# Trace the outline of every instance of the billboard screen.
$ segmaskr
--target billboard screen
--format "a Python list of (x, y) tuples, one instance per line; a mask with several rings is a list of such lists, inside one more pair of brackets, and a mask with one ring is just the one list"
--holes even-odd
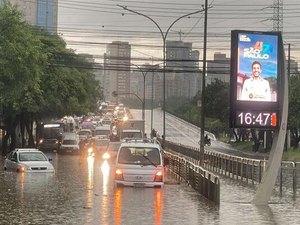
[(279, 32), (268, 32), (246, 31), (234, 30), (231, 34), (231, 72), (230, 87), (231, 105), (231, 127), (268, 128), (272, 129), (278, 127), (278, 104), (280, 97), (280, 90), (279, 86), (281, 78), (279, 72), (281, 68), (280, 57), (282, 49), (280, 44), (282, 40)]
[(278, 71), (277, 67), (278, 63), (278, 36), (274, 35), (247, 33), (238, 33), (238, 56), (237, 87), (237, 100), (244, 101), (256, 101), (277, 102), (277, 83)]

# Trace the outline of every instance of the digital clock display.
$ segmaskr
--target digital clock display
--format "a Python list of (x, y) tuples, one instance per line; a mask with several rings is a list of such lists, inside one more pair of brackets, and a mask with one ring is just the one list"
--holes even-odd
[(277, 117), (277, 113), (275, 112), (260, 112), (250, 111), (252, 112), (244, 111), (237, 111), (236, 118), (236, 123), (237, 127), (247, 127), (260, 128), (258, 127), (267, 128), (276, 128), (278, 124)]

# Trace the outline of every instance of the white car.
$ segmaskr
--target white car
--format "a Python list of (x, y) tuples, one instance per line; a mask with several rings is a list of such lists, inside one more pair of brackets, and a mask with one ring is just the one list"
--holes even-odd
[(5, 160), (4, 165), (4, 170), (10, 170), (18, 172), (55, 172), (53, 165), (49, 162), (52, 159), (48, 159), (46, 155), (42, 152), (37, 149), (31, 148), (18, 148), (20, 149), (16, 149), (9, 153), (9, 154)]
[(163, 187), (164, 183), (164, 168), (162, 150), (160, 144), (156, 140), (148, 139), (129, 139), (124, 142), (122, 142), (117, 155), (115, 171), (115, 186), (149, 187)]

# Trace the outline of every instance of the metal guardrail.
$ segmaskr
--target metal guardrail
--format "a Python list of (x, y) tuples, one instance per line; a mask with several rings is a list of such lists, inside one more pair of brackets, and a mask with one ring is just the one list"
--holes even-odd
[[(205, 150), (204, 157), (204, 168), (210, 171), (221, 175), (247, 184), (256, 185), (260, 183), (267, 164), (267, 160), (260, 160), (240, 157), (212, 151)], [(300, 162), (283, 161), (281, 165), (275, 185), (275, 190), (279, 192), (280, 194), (284, 193), (296, 195), (299, 187), (298, 182), (300, 183)], [(198, 148), (189, 147), (184, 145), (173, 143), (165, 140), (165, 148), (173, 151), (178, 153), (183, 156), (188, 158), (191, 161), (198, 162), (200, 151)]]
[(178, 177), (176, 178), (183, 180), (188, 183), (192, 187), (202, 195), (211, 201), (218, 205), (220, 204), (220, 184), (218, 176), (217, 176), (210, 172), (202, 168), (194, 163), (190, 161), (185, 158), (167, 151), (164, 151), (164, 155), (168, 160), (167, 168), (173, 173)]

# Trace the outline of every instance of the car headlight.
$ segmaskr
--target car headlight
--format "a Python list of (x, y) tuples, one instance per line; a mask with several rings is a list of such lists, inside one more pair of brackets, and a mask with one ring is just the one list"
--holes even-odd
[(106, 160), (110, 158), (110, 154), (106, 152), (105, 152), (102, 157), (102, 158)]
[(27, 169), (28, 168), (24, 165), (19, 165), (17, 171), (20, 172), (25, 172)]
[(92, 148), (88, 148), (88, 153), (92, 153), (93, 151), (93, 149)]

